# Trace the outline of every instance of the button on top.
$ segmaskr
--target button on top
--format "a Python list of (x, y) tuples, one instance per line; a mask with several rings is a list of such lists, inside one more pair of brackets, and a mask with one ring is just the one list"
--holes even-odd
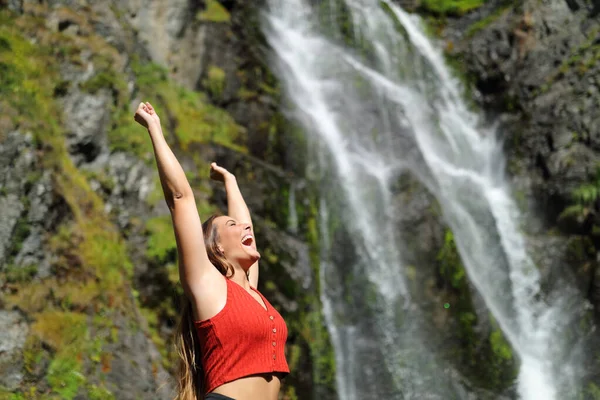
[(272, 342), (272, 345), (275, 346), (276, 346), (276, 342)]
[(274, 359), (276, 359), (276, 355), (274, 353), (273, 358)]
[(275, 318), (271, 315), (269, 318), (272, 320)]
[(272, 332), (273, 330), (273, 333), (276, 333), (276, 328), (273, 328)]

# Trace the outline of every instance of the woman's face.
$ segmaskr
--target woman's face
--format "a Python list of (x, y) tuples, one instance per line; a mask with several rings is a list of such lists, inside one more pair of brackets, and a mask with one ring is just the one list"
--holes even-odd
[(219, 238), (218, 243), (218, 247), (226, 259), (239, 265), (245, 270), (249, 269), (254, 263), (260, 259), (260, 255), (257, 250), (251, 225), (246, 223), (241, 223), (230, 217), (226, 216), (219, 216), (213, 221), (216, 225)]

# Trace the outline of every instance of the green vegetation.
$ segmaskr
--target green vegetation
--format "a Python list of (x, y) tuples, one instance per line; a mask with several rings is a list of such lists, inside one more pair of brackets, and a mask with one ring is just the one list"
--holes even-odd
[(57, 357), (52, 362), (49, 367), (48, 372), (47, 379), (53, 391), (59, 394), (63, 399), (70, 400), (74, 398), (85, 381), (85, 377), (79, 371), (80, 367), (74, 358), (66, 357), (65, 358)]
[(564, 60), (557, 70), (546, 79), (546, 83), (539, 88), (536, 95), (542, 94), (548, 91), (555, 82), (565, 76), (570, 71), (575, 70), (580, 77), (584, 75), (586, 72), (600, 61), (600, 44), (596, 43), (597, 36), (600, 32), (600, 28), (593, 28), (587, 35), (587, 40), (585, 41), (571, 52), (570, 56)]
[(166, 215), (167, 216), (157, 217), (147, 220), (146, 227), (149, 233), (147, 256), (151, 259), (155, 259), (159, 263), (164, 263), (175, 259), (176, 251), (176, 243), (173, 231), (172, 222), (170, 216)]
[[(25, 373), (44, 376), (50, 391), (41, 395), (30, 379), (13, 398), (54, 398), (71, 399), (88, 390), (86, 364), (106, 361), (101, 348), (110, 339), (100, 332), (91, 341), (88, 311), (92, 301), (95, 307), (94, 314), (105, 321), (105, 326), (112, 326), (112, 317), (129, 310), (126, 284), (131, 278), (132, 268), (121, 235), (105, 216), (103, 201), (90, 189), (86, 176), (73, 165), (66, 149), (59, 108), (54, 99), (58, 86), (65, 87), (55, 68), (66, 56), (73, 62), (77, 61), (77, 53), (85, 47), (105, 56), (111, 52), (100, 52), (98, 39), (90, 35), (87, 42), (74, 43), (71, 38), (45, 30), (43, 19), (27, 16), (16, 18), (4, 9), (0, 13), (0, 90), (0, 107), (20, 130), (32, 132), (40, 153), (41, 169), (52, 171), (56, 194), (63, 198), (69, 210), (68, 216), (49, 240), (50, 249), (57, 259), (53, 265), (54, 277), (32, 282), (31, 278), (35, 273), (35, 265), (23, 269), (9, 268), (3, 275), (13, 284), (11, 294), (2, 299), (9, 305), (21, 308), (33, 322), (24, 351)], [(109, 75), (101, 73), (81, 86), (92, 93), (106, 84), (113, 89), (118, 86)], [(28, 176), (28, 181), (38, 179), (40, 174)], [(39, 370), (41, 363), (48, 366), (46, 370)], [(21, 237), (27, 236), (27, 232), (19, 230)], [(34, 45), (30, 37), (36, 37)]]
[(563, 219), (568, 217), (585, 218), (591, 214), (596, 212), (596, 205), (600, 197), (600, 166), (596, 172), (595, 176), (588, 182), (582, 184), (571, 192), (572, 204), (563, 210), (559, 218)]
[(509, 10), (510, 10), (513, 5), (509, 3), (499, 7), (495, 10), (491, 14), (480, 20), (470, 25), (465, 34), (467, 38), (474, 36), (478, 32), (488, 26), (499, 18)]
[(445, 234), (444, 244), (438, 253), (437, 260), (439, 264), (440, 273), (444, 278), (446, 282), (450, 282), (453, 288), (458, 289), (462, 288), (466, 283), (466, 276), (465, 271), (454, 241), (454, 237), (451, 230), (447, 230)]
[(322, 385), (326, 387), (335, 387), (335, 359), (332, 346), (331, 346), (329, 334), (325, 327), (323, 316), (320, 311), (316, 311), (304, 315), (304, 325), (306, 330), (302, 332), (304, 338), (310, 345), (311, 358), (313, 363), (313, 380), (316, 385)]
[(489, 339), (493, 353), (500, 361), (504, 361), (509, 362), (513, 360), (513, 354), (512, 349), (510, 345), (506, 340), (502, 332), (494, 321), (492, 316), (490, 317), (493, 323), (494, 329), (491, 333)]
[[(160, 288), (159, 304), (150, 303), (143, 294), (131, 289), (133, 267), (122, 235), (106, 213), (104, 201), (90, 188), (89, 181), (96, 180), (107, 194), (113, 191), (115, 183), (101, 173), (82, 172), (72, 163), (66, 148), (60, 108), (55, 99), (68, 94), (74, 85), (61, 79), (57, 67), (65, 61), (75, 68), (85, 66), (81, 55), (84, 50), (91, 51), (95, 74), (86, 81), (79, 84), (79, 89), (91, 94), (107, 89), (113, 97), (108, 137), (111, 150), (127, 152), (152, 163), (152, 149), (145, 130), (134, 122), (127, 77), (114, 67), (123, 61), (117, 51), (93, 33), (75, 37), (47, 31), (43, 18), (13, 15), (3, 9), (0, 13), (0, 107), (20, 130), (33, 133), (43, 169), (51, 171), (57, 197), (64, 199), (66, 214), (48, 239), (49, 251), (54, 255), (51, 278), (32, 280), (37, 267), (9, 268), (2, 275), (11, 285), (11, 293), (1, 300), (8, 307), (18, 307), (33, 322), (24, 350), (25, 380), (18, 392), (7, 394), (12, 399), (71, 399), (75, 398), (110, 399), (115, 398), (102, 383), (111, 368), (112, 358), (105, 347), (123, 337), (116, 321), (122, 318), (138, 329), (134, 308), (142, 304), (142, 313), (148, 323), (150, 337), (158, 346), (164, 367), (172, 371), (176, 354), (164, 333), (165, 321), (177, 319), (178, 301), (181, 293), (176, 262), (175, 242), (170, 221), (166, 216), (149, 219), (145, 225), (148, 241), (146, 256), (164, 283)], [(153, 63), (143, 63), (134, 56), (131, 65), (137, 87), (136, 96), (152, 102), (161, 117), (166, 138), (184, 152), (192, 144), (216, 143), (244, 153), (245, 132), (225, 111), (210, 104), (203, 94), (185, 89), (171, 81), (165, 69)], [(301, 304), (298, 313), (289, 319), (292, 337), (289, 362), (309, 369), (314, 357), (314, 382), (335, 391), (335, 362), (327, 331), (324, 327), (317, 293), (296, 296), (298, 288), (287, 276), (267, 286), (285, 293)], [(247, 90), (277, 96), (279, 91), (271, 76), (256, 66)], [(216, 66), (208, 70), (208, 90), (215, 99), (221, 96), (225, 86), (225, 73)], [(208, 1), (206, 10), (197, 16), (204, 21), (229, 22), (227, 11), (216, 1)], [(314, 270), (318, 270), (318, 236), (316, 204), (313, 200), (309, 236), (314, 240), (311, 255)], [(279, 114), (259, 125), (273, 140), (285, 122)], [(265, 250), (265, 262), (281, 268), (282, 256), (271, 250)], [(201, 215), (211, 214), (215, 209), (203, 200), (197, 204)], [(147, 200), (149, 204), (162, 200), (160, 185), (156, 182), (156, 189)], [(292, 400), (302, 394), (287, 384), (284, 393)], [(28, 232), (22, 231), (19, 237), (25, 238)], [(32, 175), (32, 182), (40, 178)]]
[(321, 284), (319, 277), (320, 259), (320, 248), (321, 242), (318, 224), (319, 212), (317, 198), (311, 198), (308, 209), (303, 210), (303, 219), (307, 221), (306, 231), (306, 239), (310, 246), (310, 255), (311, 265), (316, 282), (315, 288), (316, 292), (313, 296), (307, 296), (306, 303), (311, 305), (311, 309), (318, 310), (301, 316), (299, 330), (301, 335), (309, 345), (311, 358), (313, 365), (313, 380), (315, 384), (320, 385), (330, 391), (335, 393), (335, 374), (336, 370), (335, 357), (329, 334), (325, 327), (324, 317), (321, 312), (322, 306), (319, 295)]
[[(444, 238), (444, 242), (437, 256), (444, 297), (448, 300), (444, 307), (451, 315), (457, 325), (459, 345), (449, 347), (447, 356), (460, 364), (468, 373), (471, 380), (481, 386), (492, 390), (508, 388), (516, 375), (517, 371), (512, 349), (491, 315), (491, 330), (489, 338), (481, 337), (477, 330), (478, 318), (475, 313), (465, 270), (456, 246), (452, 232), (447, 230)], [(486, 364), (486, 369), (480, 366)]]
[(436, 14), (434, 15), (439, 15), (460, 16), (481, 6), (485, 3), (485, 0), (423, 0), (419, 8), (421, 12)]
[(230, 15), (228, 11), (216, 0), (206, 0), (206, 6), (205, 10), (201, 11), (197, 14), (197, 19), (204, 22), (229, 23), (230, 21)]
[(600, 400), (600, 387), (594, 383), (589, 383), (587, 389), (588, 399), (591, 400)]
[(122, 79), (115, 73), (111, 71), (101, 71), (86, 81), (80, 84), (80, 88), (85, 91), (93, 94), (102, 88), (114, 90), (122, 90), (124, 87), (124, 83)]
[[(243, 145), (245, 132), (243, 128), (238, 125), (227, 112), (210, 104), (203, 94), (185, 89), (169, 80), (166, 71), (161, 67), (152, 63), (142, 63), (135, 61), (132, 65), (142, 97), (146, 99), (155, 99), (152, 103), (161, 119), (165, 134), (173, 134), (184, 151), (191, 143), (216, 143), (243, 153), (248, 152)], [(148, 135), (144, 130), (137, 126), (136, 130), (141, 135)], [(127, 141), (127, 135), (121, 139)], [(147, 138), (143, 139), (148, 142)]]
[(388, 3), (380, 0), (380, 6), (382, 9), (388, 16), (392, 21), (396, 30), (405, 40), (409, 41), (408, 33)]
[(104, 387), (102, 386), (98, 386), (93, 384), (88, 386), (88, 395), (90, 400), (115, 400), (115, 398), (113, 394)]
[(206, 86), (213, 97), (218, 100), (222, 97), (223, 91), (225, 87), (225, 81), (226, 75), (224, 71), (220, 68), (216, 66), (211, 65), (208, 69)]
[(28, 282), (36, 275), (37, 271), (37, 267), (34, 265), (23, 267), (19, 267), (9, 264), (5, 266), (4, 276), (7, 282), (10, 283), (19, 283)]

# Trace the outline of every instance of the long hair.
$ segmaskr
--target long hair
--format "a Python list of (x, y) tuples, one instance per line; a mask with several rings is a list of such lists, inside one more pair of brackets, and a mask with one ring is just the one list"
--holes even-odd
[[(178, 394), (175, 400), (196, 400), (204, 398), (204, 373), (202, 365), (202, 358), (200, 346), (194, 322), (192, 304), (189, 298), (184, 295), (180, 320), (177, 331), (176, 346), (179, 357), (178, 378)], [(226, 277), (230, 277), (234, 275), (234, 267), (219, 250), (218, 245), (219, 235), (218, 237), (217, 226), (213, 222), (217, 215), (213, 215), (203, 223), (202, 228), (204, 239), (204, 244), (210, 261), (217, 269), (222, 274)]]

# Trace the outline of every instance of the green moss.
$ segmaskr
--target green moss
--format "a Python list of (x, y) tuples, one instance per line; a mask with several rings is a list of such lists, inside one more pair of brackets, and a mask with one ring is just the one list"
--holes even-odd
[(229, 12), (216, 0), (207, 0), (205, 9), (197, 14), (197, 19), (204, 22), (229, 23), (231, 18)]
[(96, 93), (98, 90), (106, 88), (107, 89), (116, 90), (123, 89), (124, 83), (121, 77), (113, 71), (101, 71), (86, 81), (80, 84), (80, 88), (84, 91), (91, 93)]
[(322, 314), (318, 311), (314, 311), (301, 316), (301, 325), (305, 327), (302, 333), (310, 347), (311, 359), (313, 363), (313, 382), (317, 385), (322, 385), (331, 389), (335, 389), (335, 358), (328, 331), (326, 329)]
[(52, 391), (60, 395), (62, 399), (69, 400), (73, 399), (77, 394), (81, 386), (85, 383), (86, 379), (80, 372), (80, 366), (75, 359), (67, 357), (56, 357), (51, 363), (48, 370), (47, 379)]
[(90, 171), (84, 170), (86, 171), (82, 171), (89, 181), (95, 181), (100, 184), (103, 191), (107, 193), (111, 193), (114, 189), (116, 185), (114, 178), (101, 171)]
[(594, 383), (589, 383), (588, 388), (587, 386), (587, 391), (590, 400), (600, 400), (600, 387)]
[(25, 266), (16, 266), (9, 263), (5, 268), (4, 275), (7, 283), (21, 283), (30, 282), (33, 277), (37, 274), (37, 266), (33, 265)]
[(259, 95), (257, 91), (253, 91), (243, 86), (238, 90), (237, 95), (241, 100), (246, 101), (258, 98)]
[(460, 16), (465, 14), (468, 12), (478, 8), (484, 4), (486, 0), (422, 0), (418, 10), (427, 13), (431, 13), (437, 15), (443, 15)]
[(146, 229), (149, 234), (147, 245), (147, 255), (150, 259), (154, 259), (159, 263), (171, 262), (176, 260), (176, 242), (173, 231), (172, 222), (170, 216), (162, 216), (149, 219), (146, 224)]
[(140, 126), (133, 118), (134, 112), (130, 110), (128, 104), (124, 103), (116, 107), (112, 115), (111, 128), (108, 133), (109, 147), (111, 151), (116, 152), (120, 151), (129, 153), (143, 160), (147, 163), (151, 163), (154, 159), (151, 142), (147, 131)]
[[(245, 143), (245, 130), (234, 122), (232, 117), (224, 110), (209, 104), (203, 94), (188, 90), (168, 80), (163, 69), (151, 63), (142, 64), (133, 61), (132, 67), (136, 75), (142, 97), (149, 99), (162, 119), (163, 129), (166, 134), (174, 134), (184, 151), (191, 143), (206, 143), (213, 142), (243, 153), (248, 152), (241, 143)], [(143, 129), (137, 126), (138, 135), (148, 135)]]
[[(453, 335), (458, 339), (459, 346), (448, 346), (445, 352), (448, 357), (462, 366), (472, 382), (479, 386), (493, 390), (503, 390), (509, 386), (516, 375), (517, 369), (512, 354), (512, 350), (498, 326), (492, 320), (492, 331), (489, 338), (480, 336), (481, 328), (477, 329), (478, 319), (474, 309), (467, 277), (451, 231), (447, 230), (444, 238), (444, 242), (437, 256), (439, 276), (442, 298), (445, 308), (455, 322), (458, 329)], [(485, 364), (485, 368), (480, 367)]]
[[(53, 171), (58, 193), (64, 198), (74, 215), (74, 220), (69, 232), (77, 238), (68, 240), (77, 247), (70, 252), (100, 279), (102, 287), (110, 291), (119, 292), (118, 287), (123, 283), (122, 272), (131, 272), (131, 267), (123, 243), (118, 233), (104, 217), (104, 208), (101, 200), (90, 188), (86, 178), (73, 164), (66, 149), (63, 131), (60, 126), (60, 113), (58, 105), (54, 101), (54, 84), (59, 81), (57, 72), (52, 66), (57, 64), (51, 61), (52, 47), (34, 46), (21, 36), (23, 29), (15, 29), (10, 19), (0, 26), (0, 36), (14, 51), (9, 54), (0, 51), (0, 62), (12, 64), (19, 72), (16, 92), (7, 99), (18, 111), (17, 122), (32, 131), (38, 142), (47, 144), (44, 148), (46, 152), (42, 158), (44, 164), (43, 168)], [(33, 21), (32, 32), (42, 34)], [(2, 17), (8, 17), (3, 10)], [(63, 40), (60, 36), (54, 40)], [(89, 47), (95, 48), (92, 42)], [(7, 101), (4, 97), (1, 101)]]
[(20, 393), (13, 393), (11, 392), (7, 389), (0, 387), (0, 400), (25, 400), (26, 398)]
[[(18, 307), (29, 315), (33, 322), (24, 352), (24, 371), (36, 379), (43, 373), (52, 393), (37, 395), (35, 387), (28, 380), (23, 388), (23, 398), (55, 398), (71, 399), (85, 390), (86, 379), (82, 373), (84, 363), (101, 362), (106, 358), (102, 350), (104, 341), (113, 336), (109, 327), (101, 336), (97, 331), (90, 341), (87, 310), (93, 304), (95, 315), (105, 313), (114, 317), (116, 308), (121, 308), (125, 312), (132, 307), (123, 307), (128, 300), (127, 282), (131, 280), (132, 268), (121, 234), (105, 215), (103, 200), (90, 189), (87, 176), (72, 163), (65, 145), (65, 131), (61, 127), (61, 111), (55, 100), (57, 85), (64, 85), (55, 68), (58, 60), (66, 54), (76, 53), (83, 46), (100, 55), (99, 44), (91, 35), (75, 46), (61, 46), (62, 42), (70, 43), (68, 38), (46, 32), (43, 21), (25, 15), (18, 18), (2, 9), (0, 13), (0, 63), (6, 67), (0, 79), (5, 83), (0, 90), (11, 93), (0, 97), (0, 108), (11, 111), (11, 119), (24, 131), (32, 132), (40, 153), (40, 169), (51, 172), (57, 197), (61, 197), (69, 210), (62, 225), (49, 238), (50, 252), (57, 258), (53, 267), (58, 278), (52, 278), (37, 282), (26, 282), (34, 272), (34, 265), (18, 272), (9, 269), (9, 277), (13, 284), (11, 294), (5, 298), (6, 303)], [(93, 91), (104, 86), (124, 95), (123, 82), (101, 73), (84, 84), (82, 88)], [(39, 175), (31, 174), (27, 179), (29, 186), (38, 179)], [(19, 227), (19, 237), (25, 237), (29, 232)], [(39, 370), (39, 365), (49, 365), (47, 371)]]
[(439, 262), (440, 272), (445, 279), (456, 289), (459, 289), (465, 285), (466, 281), (466, 276), (464, 268), (455, 244), (452, 231), (446, 230), (444, 243), (437, 257), (437, 261)]
[(211, 65), (208, 69), (206, 85), (211, 95), (216, 99), (221, 99), (225, 85), (225, 81), (226, 75), (224, 71), (220, 68), (216, 66)]
[(497, 9), (489, 15), (482, 19), (470, 25), (465, 34), (466, 37), (469, 38), (473, 36), (491, 24), (499, 18), (509, 10), (513, 6), (510, 4), (505, 4)]
[(46, 378), (53, 392), (58, 394), (64, 399), (73, 399), (86, 379), (81, 373), (82, 360), (81, 355), (85, 352), (88, 345), (88, 331), (85, 315), (77, 313), (56, 311), (46, 311), (35, 315), (35, 321), (31, 327), (33, 338), (28, 338), (28, 353), (25, 366), (30, 369), (35, 367), (31, 364), (40, 357), (40, 348), (38, 343), (43, 343), (53, 349), (55, 355), (49, 366)]
[(107, 389), (103, 386), (99, 386), (92, 384), (87, 387), (88, 398), (91, 400), (115, 400), (114, 395)]
[(489, 340), (491, 345), (492, 350), (497, 359), (501, 361), (513, 361), (513, 353), (512, 349), (510, 345), (506, 340), (501, 330), (496, 326), (495, 326), (493, 331), (491, 332)]
[(25, 344), (23, 349), (23, 353), (24, 371), (29, 374), (32, 374), (45, 356), (46, 356), (46, 353), (42, 346), (43, 345), (41, 341), (37, 336), (33, 335), (28, 335), (26, 339)]
[(160, 181), (160, 178), (158, 174), (153, 174), (153, 185), (152, 189), (148, 195), (146, 201), (149, 206), (154, 206), (160, 202), (164, 200), (164, 196), (162, 188)]
[(31, 327), (32, 333), (36, 335), (40, 340), (48, 345), (58, 353), (67, 352), (71, 354), (77, 353), (86, 340), (87, 332), (86, 318), (84, 314), (49, 310), (35, 315), (35, 321)]

